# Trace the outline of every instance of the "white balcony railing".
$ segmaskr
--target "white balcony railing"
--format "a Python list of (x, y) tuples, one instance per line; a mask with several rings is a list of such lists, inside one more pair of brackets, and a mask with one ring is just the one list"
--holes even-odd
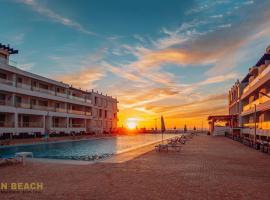
[(33, 91), (37, 91), (43, 93), (55, 95), (55, 91), (47, 89), (35, 87), (33, 87)]
[(54, 123), (53, 126), (53, 128), (67, 128), (67, 124), (65, 123)]
[(58, 96), (66, 98), (67, 96), (67, 94), (58, 92), (57, 91), (56, 96)]
[(91, 112), (89, 111), (85, 111), (85, 114), (89, 116), (91, 116)]
[(29, 90), (31, 89), (31, 85), (22, 83), (17, 83), (17, 87)]
[(63, 112), (63, 113), (67, 112), (67, 109), (65, 108), (56, 108), (56, 112)]
[(13, 81), (12, 80), (0, 78), (0, 83), (3, 84), (9, 85), (13, 85)]
[(71, 95), (69, 95), (70, 100), (71, 99), (80, 101), (85, 102), (85, 99), (83, 97), (79, 97)]
[(14, 122), (8, 121), (0, 121), (0, 127), (3, 128), (10, 128), (14, 127)]
[(43, 123), (41, 122), (19, 122), (18, 125), (19, 127), (26, 128), (43, 128)]
[(249, 89), (253, 86), (263, 77), (269, 72), (270, 72), (270, 65), (269, 65), (255, 78), (244, 88), (243, 93), (243, 94), (247, 93)]
[(40, 110), (53, 111), (56, 109), (53, 107), (48, 106), (36, 105), (32, 105), (33, 110), (34, 109)]
[(74, 110), (69, 110), (69, 113), (81, 115), (84, 115), (86, 113), (84, 111)]
[(75, 123), (69, 125), (71, 126), (69, 127), (74, 128), (85, 128), (85, 124), (84, 123), (82, 124), (83, 123), (77, 124), (73, 124)]
[(0, 100), (0, 105), (13, 106), (12, 102), (7, 100)]
[(30, 108), (30, 104), (28, 103), (21, 102), (17, 102), (16, 105), (16, 107), (29, 109)]

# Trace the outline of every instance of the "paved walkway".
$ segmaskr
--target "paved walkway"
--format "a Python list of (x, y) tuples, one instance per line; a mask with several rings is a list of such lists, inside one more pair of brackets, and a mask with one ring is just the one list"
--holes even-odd
[(0, 199), (118, 199), (145, 199), (149, 200), (154, 199), (229, 199), (270, 199), (270, 155), (259, 152), (227, 138), (222, 137), (200, 136), (196, 136), (193, 140), (187, 143), (183, 148), (181, 152), (159, 153), (152, 151), (144, 154), (127, 162), (121, 163), (99, 163), (91, 165), (71, 165), (35, 163), (29, 163), (25, 166), (9, 166), (0, 168), (0, 182), (44, 182), (44, 191), (38, 194), (34, 193), (26, 194), (6, 194), (0, 193)]

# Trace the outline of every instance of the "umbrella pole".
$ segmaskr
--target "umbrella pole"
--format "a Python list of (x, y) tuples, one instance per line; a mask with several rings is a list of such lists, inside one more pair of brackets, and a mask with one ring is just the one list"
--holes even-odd
[(162, 146), (163, 144), (163, 130), (162, 132)]

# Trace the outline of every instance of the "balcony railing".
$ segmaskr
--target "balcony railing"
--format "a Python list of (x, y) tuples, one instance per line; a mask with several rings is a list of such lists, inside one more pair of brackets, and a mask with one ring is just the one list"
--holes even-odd
[(69, 113), (75, 114), (84, 115), (86, 113), (84, 111), (74, 110), (69, 110)]
[[(265, 96), (261, 96), (261, 97), (250, 103), (244, 106), (243, 107), (243, 111), (248, 111), (246, 110), (254, 109), (254, 105), (256, 104), (257, 105), (262, 104), (270, 100), (269, 99), (269, 98)], [(266, 94), (269, 95), (270, 95), (270, 93)]]
[(255, 78), (244, 88), (243, 93), (243, 94), (247, 92), (248, 92), (249, 89), (253, 86), (263, 77), (269, 72), (270, 72), (270, 65), (269, 65)]
[(32, 105), (32, 107), (31, 105), (32, 109), (43, 110), (49, 111), (53, 111), (56, 109), (53, 107), (38, 105)]
[(55, 123), (54, 125), (53, 123), (53, 128), (67, 128), (67, 124), (65, 123)]
[(63, 113), (67, 112), (67, 109), (65, 108), (56, 108), (56, 110), (55, 108), (56, 112), (63, 112)]
[(92, 103), (91, 99), (86, 99), (86, 102), (91, 104)]
[(17, 87), (29, 90), (31, 89), (31, 85), (22, 83), (17, 83)]
[(16, 107), (29, 109), (30, 108), (30, 104), (28, 103), (21, 102), (17, 102), (16, 105)]
[(0, 121), (0, 127), (3, 128), (13, 128), (14, 126), (14, 122), (6, 121)]
[(85, 111), (85, 114), (89, 116), (93, 115), (92, 114), (91, 111)]
[(79, 97), (71, 95), (69, 95), (70, 100), (71, 99), (80, 101), (85, 102), (85, 99), (83, 97)]
[(0, 105), (12, 106), (12, 102), (7, 100), (0, 100)]
[(41, 88), (37, 87), (33, 87), (33, 91), (37, 91), (43, 93), (55, 95), (55, 91), (48, 89)]
[(66, 93), (62, 93), (58, 92), (57, 91), (56, 96), (65, 97), (66, 99), (67, 95)]
[(26, 128), (43, 128), (43, 123), (41, 122), (19, 122), (18, 125), (19, 127)]
[(3, 84), (9, 85), (13, 85), (13, 81), (12, 80), (0, 78), (0, 83)]
[(73, 128), (85, 128), (85, 124), (70, 124), (70, 127)]

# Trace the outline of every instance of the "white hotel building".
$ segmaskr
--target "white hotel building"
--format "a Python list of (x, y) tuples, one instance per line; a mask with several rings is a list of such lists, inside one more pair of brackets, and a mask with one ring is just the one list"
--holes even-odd
[(51, 136), (78, 133), (93, 133), (98, 134), (113, 131), (117, 126), (117, 99), (91, 91), (89, 92), (74, 88), (67, 84), (46, 78), (14, 67), (9, 59), (9, 55), (18, 53), (18, 51), (0, 43), (0, 138), (21, 137), (26, 137), (41, 136), (48, 132)]

